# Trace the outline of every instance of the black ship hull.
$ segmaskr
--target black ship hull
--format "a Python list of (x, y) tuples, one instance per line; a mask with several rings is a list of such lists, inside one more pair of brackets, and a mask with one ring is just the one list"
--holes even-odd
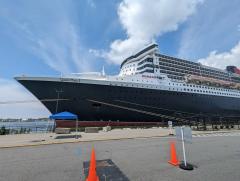
[(67, 111), (77, 114), (80, 120), (87, 121), (102, 121), (147, 122), (145, 121), (155, 122), (162, 121), (163, 116), (172, 116), (181, 117), (182, 115), (186, 115), (194, 117), (198, 115), (202, 115), (211, 117), (224, 116), (240, 116), (240, 99), (231, 97), (218, 96), (169, 91), (129, 87), (105, 85), (85, 83), (64, 82), (58, 81), (25, 80), (24, 80), (19, 79), (19, 82), (23, 85), (42, 102), (51, 113)]

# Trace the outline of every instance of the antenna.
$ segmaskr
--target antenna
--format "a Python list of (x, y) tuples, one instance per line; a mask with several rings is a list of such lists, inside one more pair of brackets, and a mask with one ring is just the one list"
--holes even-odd
[(103, 64), (102, 71), (102, 76), (105, 76), (105, 71), (104, 66)]

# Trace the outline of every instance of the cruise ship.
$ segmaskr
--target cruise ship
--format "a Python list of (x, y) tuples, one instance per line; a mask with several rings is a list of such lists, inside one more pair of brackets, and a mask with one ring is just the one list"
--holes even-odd
[(157, 44), (151, 44), (140, 51), (124, 60), (121, 65), (119, 75), (113, 76), (109, 76), (105, 75), (104, 71), (100, 73), (79, 73), (57, 77), (33, 77), (23, 76), (14, 78), (40, 100), (45, 107), (52, 113), (67, 111), (77, 114), (80, 120), (87, 121), (99, 121), (150, 122), (156, 122), (166, 120), (186, 120), (186, 117), (206, 116), (210, 117), (240, 116), (240, 71), (234, 66), (229, 66), (224, 70), (219, 69), (203, 65), (200, 63), (177, 58), (165, 55), (159, 53)]

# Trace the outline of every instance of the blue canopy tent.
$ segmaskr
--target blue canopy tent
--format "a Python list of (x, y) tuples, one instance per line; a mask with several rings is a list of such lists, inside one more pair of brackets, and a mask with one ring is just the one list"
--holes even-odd
[(74, 120), (78, 119), (78, 116), (72, 113), (68, 112), (64, 111), (66, 112), (62, 112), (54, 114), (53, 114), (50, 116), (49, 117), (50, 119), (54, 119), (54, 120), (58, 119), (69, 120)]
[(65, 111), (66, 112), (62, 112), (50, 115), (49, 117), (50, 119), (59, 120), (76, 120), (76, 139), (78, 138), (77, 134), (78, 130), (78, 116), (72, 113)]

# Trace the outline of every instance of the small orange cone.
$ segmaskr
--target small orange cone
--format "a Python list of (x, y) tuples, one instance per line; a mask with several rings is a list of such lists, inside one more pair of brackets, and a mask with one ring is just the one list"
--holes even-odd
[(95, 154), (94, 147), (92, 150), (90, 163), (89, 170), (88, 179), (87, 177), (86, 181), (99, 181), (99, 179), (96, 172), (96, 163)]
[(176, 143), (172, 142), (170, 144), (170, 155), (171, 153), (170, 157), (171, 157), (169, 161), (167, 162), (175, 166), (178, 166), (179, 164), (179, 160), (178, 160), (176, 151), (175, 144)]

